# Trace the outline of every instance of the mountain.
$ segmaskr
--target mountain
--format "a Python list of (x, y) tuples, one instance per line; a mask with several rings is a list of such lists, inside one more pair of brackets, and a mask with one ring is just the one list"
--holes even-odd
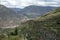
[[(19, 13), (19, 11), (23, 10), (19, 8), (8, 8), (16, 12), (17, 13)], [(20, 14), (21, 14), (21, 13), (20, 12)]]
[(32, 20), (27, 21), (21, 24), (20, 26), (21, 32), (23, 35), (28, 35), (24, 37), (27, 37), (28, 40), (36, 40), (34, 39), (39, 40), (60, 40), (60, 7), (54, 10), (49, 12), (47, 12), (49, 13), (42, 16), (36, 18)]
[(56, 7), (46, 6), (39, 6), (31, 5), (27, 7), (26, 7), (18, 12), (28, 17), (29, 18), (35, 18), (43, 15), (50, 11), (54, 10)]
[[(0, 28), (0, 40), (27, 40), (25, 39), (30, 40), (60, 40), (60, 7), (54, 10), (49, 12), (42, 16), (35, 18), (31, 20), (29, 20), (25, 22), (21, 23), (21, 25), (20, 22), (23, 21), (28, 20), (27, 19), (27, 17), (16, 13), (17, 12), (13, 11), (6, 7), (2, 5), (0, 5), (0, 27), (6, 27), (10, 26), (8, 27), (13, 27), (20, 24), (21, 26), (14, 28), (2, 29)], [(20, 11), (20, 13), (21, 13), (21, 12)], [(23, 19), (24, 19), (25, 20), (23, 20)]]
[(0, 5), (0, 27), (8, 27), (9, 26), (10, 27), (15, 26), (20, 24), (23, 19), (23, 21), (28, 19), (27, 18), (27, 17), (19, 14), (13, 11), (6, 7), (2, 5)]

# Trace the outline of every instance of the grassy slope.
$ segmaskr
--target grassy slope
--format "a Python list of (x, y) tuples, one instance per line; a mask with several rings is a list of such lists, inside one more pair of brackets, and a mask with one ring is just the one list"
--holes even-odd
[(51, 12), (50, 12), (47, 14), (36, 19), (35, 21), (41, 21), (42, 25), (46, 27), (52, 28), (53, 29), (51, 30), (56, 29), (56, 31), (60, 31), (59, 28), (60, 30), (60, 8), (57, 8), (57, 9)]
[[(59, 29), (60, 25), (60, 8), (59, 8), (55, 10), (51, 12), (50, 12), (47, 14), (43, 16), (36, 18), (37, 19), (26, 21), (28, 22), (23, 23), (19, 29), (19, 35), (14, 36), (10, 35), (9, 37), (5, 37), (7, 36), (6, 34), (4, 38), (4, 34), (3, 37), (1, 34), (0, 36), (0, 40), (5, 40), (3, 39), (8, 40), (23, 40), (25, 38), (23, 37), (21, 38), (20, 36), (19, 38), (20, 32), (21, 29), (21, 33), (26, 37), (27, 37), (28, 40), (55, 40), (56, 36), (55, 37), (56, 33), (60, 36), (60, 27)], [(24, 35), (27, 34), (29, 36)], [(49, 39), (47, 39), (48, 36)], [(44, 35), (44, 33), (45, 33), (45, 34)], [(48, 34), (48, 35), (47, 36), (47, 34)], [(46, 35), (46, 36), (45, 37), (45, 35)], [(50, 39), (50, 37), (51, 37), (51, 38)], [(59, 38), (60, 38), (60, 37), (59, 36)]]
[[(45, 15), (37, 18), (33, 20), (28, 21), (22, 24), (22, 30), (24, 33), (28, 33), (30, 35), (30, 39), (32, 37), (38, 40), (39, 39), (39, 36), (41, 36), (41, 35), (43, 36), (44, 35), (43, 32), (45, 32), (45, 34), (50, 34), (50, 33), (54, 33), (55, 35), (57, 34), (57, 35), (60, 35), (60, 8), (57, 8), (56, 10), (52, 11)], [(53, 37), (56, 37), (51, 35), (49, 36), (49, 35), (47, 37), (50, 37), (51, 36), (53, 38)], [(51, 40), (53, 40), (52, 38)], [(46, 33), (47, 30), (47, 33)], [(42, 34), (40, 35), (40, 34)], [(60, 38), (60, 36), (59, 37)], [(33, 39), (33, 40), (35, 40)], [(57, 36), (56, 36), (57, 37)], [(38, 37), (38, 38), (37, 37)], [(46, 38), (46, 37), (45, 38)], [(46, 39), (47, 40), (47, 39)], [(60, 40), (60, 39), (59, 39)]]

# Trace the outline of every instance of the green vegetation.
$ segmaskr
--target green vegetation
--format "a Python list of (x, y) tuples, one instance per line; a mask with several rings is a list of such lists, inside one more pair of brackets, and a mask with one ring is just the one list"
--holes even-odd
[(0, 40), (60, 40), (60, 8), (55, 9), (57, 10), (52, 11), (45, 15), (34, 19), (32, 20), (30, 20), (19, 25), (21, 26), (15, 28), (9, 29), (11, 28), (7, 29), (0, 29)]
[[(21, 27), (21, 33), (25, 35), (25, 37), (27, 37), (28, 40), (60, 40), (60, 8), (55, 9), (57, 10), (52, 11), (45, 15), (32, 20), (30, 20), (22, 24), (23, 25), (19, 27)], [(26, 36), (26, 35), (27, 35), (28, 36)]]
[(13, 28), (15, 29), (4, 29), (0, 31), (0, 40), (24, 40), (24, 38), (21, 34), (20, 36), (20, 32), (18, 35), (18, 30), (19, 32), (18, 28)]

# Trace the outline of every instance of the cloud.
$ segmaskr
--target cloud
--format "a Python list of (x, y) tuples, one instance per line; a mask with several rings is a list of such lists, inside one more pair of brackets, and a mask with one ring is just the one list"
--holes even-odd
[(60, 0), (0, 0), (0, 4), (7, 5), (5, 6), (12, 7), (16, 7), (23, 8), (27, 6), (32, 5), (45, 6), (60, 6)]
[(13, 5), (17, 5), (16, 1), (14, 0), (7, 0), (7, 2)]

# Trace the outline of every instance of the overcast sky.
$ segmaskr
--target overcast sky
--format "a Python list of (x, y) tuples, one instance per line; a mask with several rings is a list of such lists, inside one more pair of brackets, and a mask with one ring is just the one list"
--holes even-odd
[(8, 7), (12, 7), (23, 8), (27, 6), (32, 5), (45, 6), (56, 6), (54, 7), (60, 6), (60, 0), (0, 0), (0, 4), (2, 4)]

